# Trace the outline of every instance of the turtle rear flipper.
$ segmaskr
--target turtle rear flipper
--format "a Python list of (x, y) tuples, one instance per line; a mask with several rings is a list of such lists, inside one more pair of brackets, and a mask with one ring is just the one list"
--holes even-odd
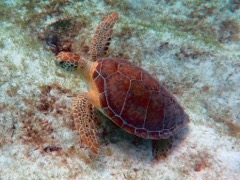
[(73, 117), (75, 125), (77, 131), (79, 131), (80, 137), (83, 143), (89, 147), (93, 153), (98, 154), (99, 151), (97, 138), (96, 135), (96, 131), (94, 121), (94, 115), (93, 113), (94, 109), (93, 105), (89, 102), (89, 97), (88, 93), (83, 93), (79, 95), (78, 95), (73, 104)]
[(159, 160), (159, 159), (167, 157), (167, 156), (169, 152), (172, 147), (173, 139), (173, 137), (171, 137), (167, 139), (153, 140), (152, 141), (152, 152), (154, 160)]
[(118, 19), (119, 15), (115, 12), (105, 17), (101, 23), (99, 25), (92, 39), (91, 45), (91, 49), (92, 61), (96, 61), (97, 58), (106, 56), (111, 40), (112, 36), (112, 31), (115, 23)]

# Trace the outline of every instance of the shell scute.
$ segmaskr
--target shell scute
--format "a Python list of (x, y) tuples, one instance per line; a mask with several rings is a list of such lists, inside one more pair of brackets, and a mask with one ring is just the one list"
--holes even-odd
[(104, 60), (100, 59), (97, 61), (97, 64), (96, 69), (94, 73), (97, 71), (97, 72), (101, 72), (102, 65), (102, 61)]
[(95, 78), (100, 74), (96, 71), (94, 71), (93, 76), (94, 81), (95, 79)]
[(136, 129), (135, 133), (139, 135), (141, 137), (147, 137), (148, 135), (148, 133), (146, 129)]
[(123, 119), (127, 119), (127, 123), (128, 123), (134, 126), (134, 127), (141, 128), (143, 127), (149, 101), (150, 95), (151, 93), (141, 81), (133, 80), (132, 79), (131, 84), (129, 91), (127, 93), (126, 101), (124, 105), (123, 111), (122, 111), (121, 115)]
[(101, 93), (99, 96), (100, 103), (102, 108), (104, 108), (108, 107), (107, 99), (106, 98), (105, 93)]
[(109, 114), (107, 115), (111, 118), (116, 114), (108, 107), (104, 108), (103, 111), (107, 114)]
[(135, 134), (135, 127), (130, 126), (126, 124), (125, 123), (122, 127), (123, 129), (132, 134)]
[(130, 86), (130, 80), (126, 77), (118, 72), (108, 76), (108, 78), (106, 78), (106, 95), (109, 103), (108, 105), (119, 115), (121, 111), (124, 104), (124, 101), (127, 95), (128, 90)]
[(160, 89), (160, 85), (159, 81), (158, 81), (150, 75), (145, 71), (143, 70), (142, 76), (142, 80), (143, 82), (149, 89), (154, 90), (158, 90)]
[(123, 123), (124, 124), (123, 120), (119, 117), (118, 116), (114, 116), (113, 118), (112, 116), (112, 120), (120, 127), (122, 127)]
[(100, 93), (104, 92), (104, 80), (102, 76), (98, 75), (94, 80), (96, 85), (97, 85), (98, 91)]
[(165, 102), (163, 97), (162, 99), (161, 93), (158, 91), (153, 91), (151, 96), (148, 108), (146, 121), (145, 122), (145, 128), (148, 130), (156, 130), (163, 129), (165, 108)]
[[(165, 102), (166, 106), (165, 113), (165, 118), (166, 120), (164, 122), (164, 129), (174, 129), (175, 126), (180, 123), (181, 124), (183, 122), (185, 114), (184, 114), (182, 110), (177, 107), (177, 105), (174, 100), (173, 97), (171, 98), (166, 98)], [(178, 117), (177, 119), (175, 118)]]
[(168, 130), (169, 129), (164, 129), (160, 131), (160, 136), (163, 138), (169, 138), (169, 136), (170, 136), (174, 133), (172, 132), (173, 130), (172, 129)]
[(151, 137), (153, 139), (158, 139), (159, 137), (159, 131), (154, 131), (152, 132), (148, 132), (148, 137)]
[(109, 61), (105, 60), (102, 60), (102, 62), (101, 75), (105, 78), (109, 75), (113, 74), (113, 73), (117, 72), (118, 68), (118, 63), (116, 61), (112, 61), (110, 64)]
[(141, 74), (142, 74), (139, 68), (138, 70), (138, 67), (134, 67), (130, 64), (120, 64), (118, 70), (127, 77), (131, 80), (133, 79), (137, 80), (141, 80)]

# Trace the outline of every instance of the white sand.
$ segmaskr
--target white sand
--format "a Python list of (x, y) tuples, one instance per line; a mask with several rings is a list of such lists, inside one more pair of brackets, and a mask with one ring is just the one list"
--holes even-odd
[[(240, 116), (239, 112), (240, 106), (240, 62), (239, 39), (222, 43), (218, 46), (197, 38), (192, 34), (187, 35), (184, 33), (179, 35), (174, 24), (163, 27), (162, 21), (155, 24), (148, 22), (158, 19), (164, 15), (173, 18), (181, 18), (186, 22), (192, 9), (183, 8), (182, 3), (170, 4), (165, 3), (155, 4), (154, 0), (144, 2), (139, 0), (125, 3), (130, 9), (125, 11), (118, 3), (115, 9), (111, 9), (111, 2), (108, 6), (102, 2), (98, 4), (94, 1), (77, 3), (73, 6), (66, 6), (65, 16), (78, 13), (77, 9), (81, 7), (82, 13), (88, 15), (96, 12), (96, 18), (91, 16), (92, 21), (87, 24), (88, 29), (82, 31), (83, 34), (76, 37), (75, 42), (82, 42), (82, 37), (86, 38), (86, 43), (90, 42), (91, 37), (84, 37), (92, 34), (102, 15), (114, 10), (120, 12), (120, 19), (114, 31), (116, 37), (111, 46), (112, 56), (121, 53), (131, 58), (133, 62), (140, 65), (165, 83), (181, 103), (191, 118), (188, 128), (175, 139), (173, 150), (167, 158), (156, 163), (152, 163), (150, 141), (143, 141), (137, 146), (133, 143), (134, 139), (117, 128), (105, 119), (101, 119), (108, 133), (105, 139), (101, 136), (103, 132), (103, 128), (99, 126), (100, 155), (96, 157), (90, 153), (88, 149), (81, 148), (77, 133), (73, 132), (67, 124), (71, 118), (71, 104), (77, 92), (86, 91), (86, 86), (79, 77), (68, 75), (58, 69), (54, 63), (54, 56), (45, 46), (30, 30), (20, 28), (18, 23), (13, 23), (14, 18), (0, 22), (0, 75), (0, 179), (195, 179), (238, 179), (240, 175), (240, 146), (239, 137)], [(204, 23), (213, 22), (213, 27), (220, 28), (219, 23), (226, 19), (238, 19), (240, 9), (232, 13), (226, 8), (220, 13), (219, 9), (225, 5), (215, 4), (220, 7), (213, 10), (213, 14), (205, 14)], [(41, 98), (51, 102), (51, 106), (43, 110), (39, 110)], [(48, 20), (42, 21), (36, 29), (41, 30), (55, 19), (51, 16)], [(52, 88), (49, 93), (43, 93), (40, 86), (48, 86)], [(45, 128), (41, 124), (46, 119), (51, 125), (52, 130)], [(43, 149), (50, 146), (63, 148), (52, 152)], [(131, 31), (132, 35), (122, 32), (124, 28), (132, 27)], [(34, 132), (29, 130), (30, 126), (35, 128), (37, 135), (33, 136)], [(189, 54), (189, 58), (181, 52), (181, 47)], [(22, 12), (17, 12), (24, 18), (29, 15)], [(27, 137), (26, 132), (31, 132), (32, 140)], [(30, 121), (25, 128), (23, 121)], [(148, 21), (146, 17), (154, 17)], [(231, 126), (231, 120), (236, 129)], [(203, 5), (199, 6), (199, 12)], [(217, 33), (222, 29), (216, 29)], [(167, 45), (161, 46), (167, 41)], [(121, 39), (130, 36), (125, 40)]]

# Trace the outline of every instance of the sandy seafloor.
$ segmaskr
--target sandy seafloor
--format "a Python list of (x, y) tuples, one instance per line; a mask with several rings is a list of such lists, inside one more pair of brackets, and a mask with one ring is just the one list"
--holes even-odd
[[(0, 0), (0, 141), (0, 179), (177, 179), (230, 179), (235, 180), (240, 178), (240, 45), (240, 1), (196, 1), (182, 0), (178, 1), (138, 0), (125, 0), (121, 1), (109, 0), (99, 1), (95, 0), (69, 1), (64, 0), (54, 1), (29, 1)], [(109, 56), (123, 57), (140, 66), (162, 81), (175, 96), (189, 115), (191, 120), (187, 127), (175, 137), (173, 147), (168, 157), (157, 162), (152, 162), (151, 143), (147, 140), (137, 141), (131, 136), (119, 129), (108, 120), (99, 114), (98, 132), (100, 147), (100, 156), (95, 156), (81, 144), (77, 133), (73, 131), (71, 112), (71, 104), (77, 93), (86, 91), (86, 84), (77, 76), (67, 74), (58, 69), (54, 63), (54, 55), (46, 44), (47, 37), (58, 37), (62, 44), (72, 42), (72, 51), (88, 58), (90, 42), (96, 27), (104, 16), (112, 12), (118, 12), (121, 16), (114, 29), (114, 36), (110, 49)]]

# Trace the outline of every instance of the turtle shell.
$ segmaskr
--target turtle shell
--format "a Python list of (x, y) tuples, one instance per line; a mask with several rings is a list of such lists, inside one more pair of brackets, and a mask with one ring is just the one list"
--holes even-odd
[(93, 78), (98, 90), (101, 107), (101, 111), (116, 124), (128, 132), (143, 138), (156, 139), (168, 138), (176, 133), (188, 122), (189, 118), (181, 106), (170, 92), (158, 81), (143, 69), (133, 65), (126, 60), (115, 58), (105, 58), (97, 60), (98, 64), (94, 73), (93, 74)]

